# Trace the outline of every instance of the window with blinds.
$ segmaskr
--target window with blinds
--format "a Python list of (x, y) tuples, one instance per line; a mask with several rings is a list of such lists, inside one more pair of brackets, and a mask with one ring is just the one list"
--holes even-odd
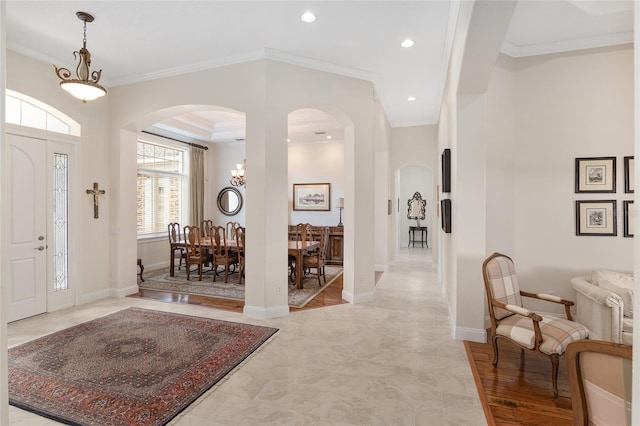
[(187, 176), (185, 164), (185, 151), (172, 147), (164, 146), (144, 141), (137, 142), (137, 236), (151, 236), (155, 234), (166, 234), (168, 224), (174, 222), (182, 223), (188, 174)]

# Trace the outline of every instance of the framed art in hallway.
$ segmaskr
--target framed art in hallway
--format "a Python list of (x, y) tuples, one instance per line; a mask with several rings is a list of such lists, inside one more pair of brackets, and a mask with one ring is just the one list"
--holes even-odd
[(441, 157), (442, 186), (442, 192), (447, 193), (451, 192), (451, 149), (447, 148), (443, 150)]
[(576, 236), (617, 236), (617, 220), (616, 216), (617, 210), (617, 204), (616, 200), (577, 200), (575, 206)]
[(441, 224), (442, 230), (446, 233), (451, 233), (452, 231), (451, 226), (452, 228), (451, 217), (451, 199), (441, 199), (441, 213), (442, 211)]
[(634, 181), (634, 156), (625, 156), (624, 159), (624, 169), (625, 189), (625, 193), (634, 193), (635, 188)]
[(293, 210), (304, 211), (330, 211), (330, 183), (307, 183), (305, 184), (293, 184)]
[(629, 238), (634, 237), (634, 201), (626, 200), (623, 201), (624, 213), (624, 232), (623, 236)]
[(589, 158), (575, 158), (575, 193), (616, 193), (616, 157), (591, 157)]

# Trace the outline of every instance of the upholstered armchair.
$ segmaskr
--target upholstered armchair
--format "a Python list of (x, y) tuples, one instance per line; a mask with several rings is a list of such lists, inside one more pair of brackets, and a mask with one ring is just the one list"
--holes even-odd
[(614, 426), (631, 424), (632, 352), (632, 346), (613, 343), (609, 341), (595, 340), (585, 340), (571, 343), (567, 346), (566, 353), (568, 378), (570, 386), (573, 412), (573, 425), (587, 426), (592, 425), (609, 425)]
[(634, 280), (632, 275), (613, 271), (601, 270), (593, 270), (590, 276), (580, 276), (573, 278), (571, 282), (576, 294), (576, 320), (587, 327), (590, 331), (590, 338), (604, 340), (629, 345), (633, 345), (633, 304)]
[[(498, 338), (514, 343), (523, 350), (537, 352), (546, 356), (550, 359), (552, 366), (552, 384), (554, 397), (558, 396), (557, 380), (560, 356), (564, 353), (568, 344), (574, 341), (588, 338), (588, 329), (579, 323), (572, 321), (570, 310), (573, 302), (552, 295), (531, 293), (520, 290), (514, 264), (511, 258), (499, 253), (494, 253), (484, 261), (482, 268), (486, 291), (491, 322), (491, 336), (494, 353), (493, 364), (495, 368), (498, 363)], [(548, 316), (544, 317), (528, 309), (523, 306), (523, 297), (527, 297), (563, 305), (565, 310), (566, 319)]]

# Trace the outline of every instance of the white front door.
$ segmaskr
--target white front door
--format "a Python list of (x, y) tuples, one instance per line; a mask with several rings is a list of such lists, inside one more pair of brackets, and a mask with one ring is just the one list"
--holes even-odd
[(8, 134), (6, 138), (5, 153), (6, 165), (5, 178), (7, 193), (7, 219), (8, 228), (5, 233), (8, 240), (7, 246), (9, 298), (9, 322), (46, 312), (47, 308), (47, 181), (47, 140)]

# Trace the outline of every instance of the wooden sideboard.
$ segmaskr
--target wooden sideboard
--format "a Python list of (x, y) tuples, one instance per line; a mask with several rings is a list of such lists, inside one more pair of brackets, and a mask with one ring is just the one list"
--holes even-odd
[[(339, 265), (343, 265), (344, 249), (344, 228), (335, 226), (333, 227), (328, 227), (330, 231), (329, 236), (329, 244), (326, 261), (327, 264)], [(296, 225), (289, 225), (289, 233), (290, 239), (295, 233)], [(312, 231), (318, 227), (312, 225)]]

